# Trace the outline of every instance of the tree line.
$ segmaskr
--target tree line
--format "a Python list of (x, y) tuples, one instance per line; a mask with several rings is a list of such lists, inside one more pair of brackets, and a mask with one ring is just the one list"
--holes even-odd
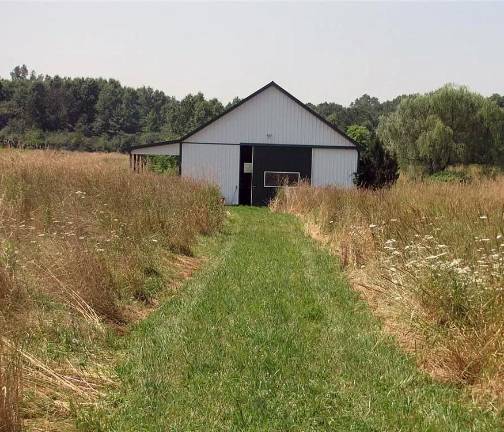
[(135, 88), (123, 86), (116, 80), (97, 78), (64, 78), (38, 75), (24, 65), (15, 67), (11, 74), (11, 79), (0, 79), (0, 140), (11, 145), (35, 148), (45, 147), (78, 150), (124, 151), (131, 145), (147, 143), (179, 137), (223, 111), (225, 107), (216, 99), (206, 99), (202, 93), (190, 94), (181, 100), (168, 96), (164, 92), (147, 87)]
[[(226, 106), (217, 99), (206, 99), (202, 93), (190, 94), (180, 100), (149, 87), (133, 88), (121, 85), (118, 80), (97, 78), (70, 78), (57, 76), (39, 75), (22, 65), (14, 68), (9, 79), (0, 79), (0, 144), (32, 148), (50, 148), (93, 151), (125, 151), (130, 145), (143, 144), (180, 137), (218, 114), (240, 100), (236, 98)], [(455, 164), (467, 164), (504, 165), (504, 96), (496, 94), (486, 98), (463, 87), (447, 85), (428, 94), (402, 95), (388, 101), (380, 102), (378, 98), (366, 94), (358, 98), (347, 107), (331, 102), (308, 105), (359, 143), (360, 161), (356, 182), (363, 186), (377, 187), (395, 181), (399, 170), (432, 174)]]

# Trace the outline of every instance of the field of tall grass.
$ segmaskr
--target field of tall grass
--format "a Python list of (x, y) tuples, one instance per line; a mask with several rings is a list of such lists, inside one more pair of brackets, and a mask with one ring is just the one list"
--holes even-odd
[(504, 403), (504, 178), (481, 180), (470, 183), (400, 182), (391, 188), (377, 191), (313, 188), (306, 185), (283, 190), (272, 204), (274, 210), (296, 214), (304, 221), (307, 231), (338, 255), (354, 286), (382, 319), (386, 330), (395, 335), (401, 345), (414, 355), (419, 365), (436, 378), (464, 385), (479, 402), (501, 409)]
[(137, 174), (129, 170), (127, 156), (115, 154), (88, 154), (42, 151), (0, 150), (0, 428), (2, 432), (19, 431), (22, 424), (29, 430), (72, 430), (71, 414), (78, 404), (92, 404), (105, 388), (114, 384), (111, 356), (117, 343), (116, 335), (126, 331), (128, 324), (143, 317), (186, 276), (199, 264), (191, 252), (198, 236), (210, 234), (220, 229), (224, 219), (224, 210), (216, 188), (177, 177), (146, 172)]

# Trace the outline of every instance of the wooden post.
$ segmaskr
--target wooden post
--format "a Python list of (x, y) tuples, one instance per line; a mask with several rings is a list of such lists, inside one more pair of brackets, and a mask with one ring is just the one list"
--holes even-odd
[(133, 154), (129, 153), (129, 167), (131, 171), (132, 168), (132, 155)]

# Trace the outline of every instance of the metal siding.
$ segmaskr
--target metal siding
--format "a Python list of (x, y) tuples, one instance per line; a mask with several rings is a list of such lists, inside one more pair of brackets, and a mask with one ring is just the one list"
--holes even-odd
[(227, 204), (238, 204), (239, 166), (240, 150), (240, 146), (221, 145), (213, 144), (200, 144), (182, 143), (182, 175), (196, 179), (210, 182), (216, 184), (219, 188)]
[[(328, 146), (350, 146), (354, 144), (320, 120), (275, 87), (270, 87), (206, 127), (186, 139), (186, 141), (204, 143), (224, 143), (228, 144), (251, 143), (263, 143), (297, 145)], [(269, 138), (267, 134), (273, 135)]]
[(172, 143), (168, 144), (156, 146), (137, 149), (132, 150), (130, 154), (151, 155), (179, 155), (179, 151), (180, 145), (179, 143)]
[(357, 163), (358, 155), (357, 151), (349, 149), (332, 149), (314, 148), (312, 151), (312, 186), (319, 186), (334, 185), (336, 186), (349, 187), (353, 186), (353, 176), (357, 169)]

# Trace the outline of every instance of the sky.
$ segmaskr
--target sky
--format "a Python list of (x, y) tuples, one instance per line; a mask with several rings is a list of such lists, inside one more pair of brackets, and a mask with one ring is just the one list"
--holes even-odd
[(15, 65), (24, 64), (38, 73), (74, 77), (81, 76), (113, 78), (128, 86), (151, 86), (177, 98), (200, 91), (225, 103), (237, 96), (244, 97), (273, 80), (304, 102), (319, 103), (327, 100), (345, 105), (365, 93), (386, 100), (401, 94), (431, 91), (448, 82), (467, 86), (485, 95), (504, 92), (504, 2), (492, 3), (429, 2), (425, 3), (361, 3), (272, 2), (250, 3), (136, 3), (132, 2), (6, 3), (0, 4), (0, 32), (0, 76), (6, 78)]

